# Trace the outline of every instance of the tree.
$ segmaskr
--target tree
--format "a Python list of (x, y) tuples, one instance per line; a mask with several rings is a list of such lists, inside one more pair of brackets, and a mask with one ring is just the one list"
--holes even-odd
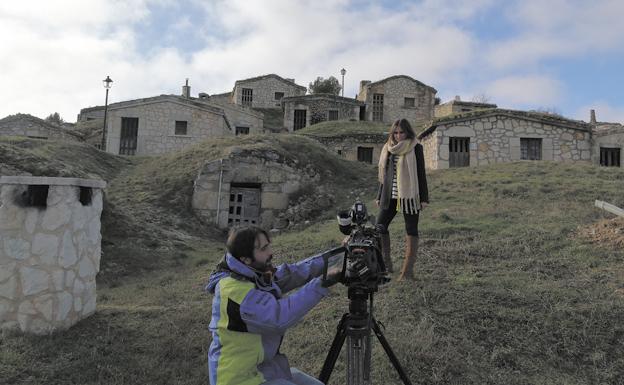
[(490, 98), (487, 94), (483, 93), (479, 93), (481, 94), (474, 95), (472, 98), (472, 102), (479, 103), (488, 103), (490, 102)]
[(329, 78), (325, 79), (319, 76), (314, 82), (310, 83), (308, 89), (311, 94), (329, 93), (330, 94), (339, 95), (342, 88), (339, 81), (335, 77), (331, 76)]
[(64, 120), (63, 120), (58, 112), (54, 112), (47, 117), (46, 116), (45, 121), (61, 126), (64, 122)]

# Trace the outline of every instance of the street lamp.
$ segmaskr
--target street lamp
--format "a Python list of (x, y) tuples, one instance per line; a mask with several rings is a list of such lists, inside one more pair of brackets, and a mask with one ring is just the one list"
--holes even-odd
[(113, 80), (107, 75), (106, 79), (103, 80), (103, 85), (106, 90), (105, 106), (104, 117), (103, 129), (102, 138), (101, 149), (102, 151), (106, 151), (106, 135), (107, 129), (106, 124), (107, 116), (107, 112), (108, 96), (109, 90), (112, 86), (112, 84)]
[(346, 73), (346, 71), (343, 67), (340, 72), (342, 76), (342, 95), (344, 98), (344, 77)]

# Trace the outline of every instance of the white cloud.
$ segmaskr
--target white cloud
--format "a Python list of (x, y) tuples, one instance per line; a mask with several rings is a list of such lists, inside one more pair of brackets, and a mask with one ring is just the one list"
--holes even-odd
[(562, 85), (556, 80), (545, 76), (537, 75), (529, 75), (525, 76), (510, 76), (498, 79), (489, 84), (486, 88), (486, 95), (492, 96), (492, 102), (497, 104), (500, 108), (509, 108), (510, 105), (519, 105), (531, 109), (545, 108), (549, 109), (556, 105), (562, 93)]
[(506, 10), (503, 16), (519, 31), (512, 38), (497, 41), (489, 46), (487, 56), (489, 63), (494, 67), (500, 69), (522, 68), (528, 65), (535, 65), (546, 59), (571, 57), (589, 54), (597, 54), (608, 51), (624, 52), (624, 24), (621, 19), (624, 12), (624, 2), (617, 0), (597, 0), (590, 3), (570, 0), (526, 0), (517, 2)]

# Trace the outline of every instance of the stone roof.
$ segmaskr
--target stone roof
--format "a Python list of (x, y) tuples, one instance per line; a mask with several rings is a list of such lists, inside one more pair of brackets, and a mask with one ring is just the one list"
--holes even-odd
[(311, 94), (307, 95), (286, 97), (282, 98), (282, 102), (294, 102), (302, 100), (316, 100), (314, 99), (328, 100), (336, 102), (346, 103), (354, 105), (365, 105), (365, 103), (360, 101), (353, 98), (348, 98), (333, 94), (325, 93), (319, 94)]
[(495, 104), (476, 102), (457, 100), (451, 100), (451, 101), (440, 104), (441, 105), (445, 105), (452, 104), (461, 106), (465, 106), (476, 107), (486, 109), (497, 108), (497, 105)]
[(476, 110), (433, 119), (417, 137), (423, 138), (434, 132), (437, 126), (444, 124), (461, 122), (495, 116), (504, 116), (512, 118), (518, 118), (556, 126), (578, 130), (587, 132), (591, 132), (592, 126), (588, 123), (581, 121), (569, 119), (558, 115), (529, 111), (523, 111), (493, 108), (493, 109)]
[(274, 78), (283, 82), (289, 85), (291, 85), (299, 88), (305, 90), (307, 90), (307, 88), (303, 86), (299, 85), (294, 82), (281, 77), (279, 75), (273, 74), (266, 74), (268, 75), (264, 75), (246, 79), (240, 80), (235, 81), (235, 86), (240, 83), (262, 80), (270, 78)]
[(18, 113), (13, 115), (9, 115), (1, 119), (0, 120), (0, 124), (21, 121), (30, 121), (50, 130), (61, 132), (75, 137), (79, 137), (81, 136), (72, 131), (34, 116), (29, 114)]
[(606, 136), (614, 134), (624, 134), (624, 125), (617, 123), (597, 122), (593, 132), (595, 136)]
[(436, 89), (421, 82), (409, 76), (405, 75), (395, 75), (367, 84), (365, 87), (369, 88), (374, 85), (380, 84), (392, 80), (399, 78), (405, 78), (430, 89), (434, 92), (432, 93), (437, 93)]

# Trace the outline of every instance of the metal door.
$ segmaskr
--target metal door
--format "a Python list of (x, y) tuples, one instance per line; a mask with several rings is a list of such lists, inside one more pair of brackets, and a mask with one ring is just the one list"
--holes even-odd
[(231, 186), (230, 191), (228, 225), (233, 226), (242, 224), (247, 225), (259, 225), (260, 207), (260, 188), (241, 187)]
[(121, 117), (121, 131), (120, 140), (119, 155), (135, 155), (137, 147), (138, 126), (139, 122), (139, 118), (135, 118)]
[(469, 149), (470, 137), (450, 137), (449, 146), (449, 167), (453, 168), (456, 167), (468, 167), (470, 162), (470, 154)]

